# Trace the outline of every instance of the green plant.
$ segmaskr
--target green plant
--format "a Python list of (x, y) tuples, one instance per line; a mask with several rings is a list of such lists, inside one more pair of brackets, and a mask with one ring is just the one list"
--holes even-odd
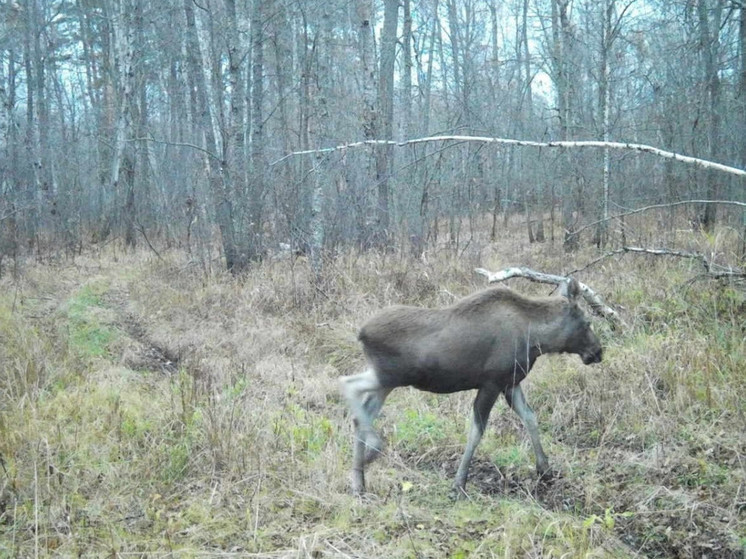
[(438, 416), (435, 412), (412, 409), (408, 409), (404, 411), (403, 418), (396, 423), (394, 439), (396, 443), (410, 450), (422, 449), (423, 445), (430, 446), (441, 443), (446, 439), (447, 435), (446, 423), (442, 417)]
[(68, 329), (70, 342), (73, 352), (81, 357), (102, 357), (107, 354), (110, 344), (115, 340), (117, 333), (115, 328), (103, 322), (97, 311), (103, 306), (102, 298), (108, 288), (104, 282), (87, 284), (71, 297), (67, 304), (66, 314), (69, 321)]
[(274, 430), (293, 451), (303, 453), (312, 459), (318, 456), (333, 435), (334, 431), (332, 423), (328, 418), (306, 410), (294, 403), (288, 402), (281, 414), (274, 419)]

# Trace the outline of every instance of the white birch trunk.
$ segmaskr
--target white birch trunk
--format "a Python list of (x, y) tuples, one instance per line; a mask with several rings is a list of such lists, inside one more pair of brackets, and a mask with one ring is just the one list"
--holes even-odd
[(323, 178), (320, 169), (320, 161), (317, 161), (317, 165), (314, 169), (314, 186), (312, 191), (311, 206), (310, 235), (311, 233), (310, 246), (310, 262), (312, 269), (314, 280), (318, 285), (323, 277), (323, 253), (324, 231), (323, 206)]
[(110, 171), (110, 183), (115, 193), (119, 188), (120, 173), (128, 136), (131, 136), (131, 116), (130, 111), (133, 88), (133, 77), (132, 62), (133, 56), (132, 29), (127, 20), (128, 9), (125, 0), (120, 0), (113, 12), (112, 23), (115, 60), (120, 82), (120, 94), (118, 99), (117, 118), (115, 128), (115, 135), (114, 154)]
[[(614, 0), (606, 0), (602, 5), (602, 54), (601, 83), (602, 89), (600, 99), (602, 111), (602, 141), (608, 144), (610, 137), (610, 111), (611, 89), (609, 81), (610, 74), (609, 59), (612, 42), (611, 31), (611, 16), (614, 5)], [(609, 210), (610, 153), (609, 147), (603, 147), (603, 185), (602, 214), (603, 218), (599, 241), (601, 246), (606, 244), (608, 231), (607, 229)]]

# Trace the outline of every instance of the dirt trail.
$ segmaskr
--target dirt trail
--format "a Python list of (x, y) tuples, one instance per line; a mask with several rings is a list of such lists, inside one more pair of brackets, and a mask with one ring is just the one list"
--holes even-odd
[(179, 369), (180, 356), (157, 344), (150, 338), (141, 318), (133, 309), (129, 294), (126, 287), (117, 287), (108, 291), (104, 298), (103, 302), (107, 308), (114, 312), (116, 318), (114, 324), (130, 338), (130, 342), (123, 352), (123, 359), (124, 365), (131, 369), (139, 371), (161, 371), (167, 373), (174, 373)]

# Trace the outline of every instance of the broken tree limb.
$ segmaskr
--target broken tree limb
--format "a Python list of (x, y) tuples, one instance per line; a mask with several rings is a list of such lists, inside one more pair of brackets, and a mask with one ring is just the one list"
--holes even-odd
[(711, 169), (746, 178), (746, 170), (657, 148), (653, 146), (643, 144), (619, 142), (589, 141), (560, 141), (542, 142), (490, 137), (455, 135), (449, 136), (435, 136), (411, 139), (403, 141), (379, 140), (369, 140), (356, 142), (325, 148), (292, 152), (272, 162), (270, 166), (276, 165), (289, 158), (296, 156), (315, 153), (323, 153), (367, 146), (382, 145), (389, 145), (401, 147), (429, 142), (475, 142), (505, 145), (544, 148), (601, 148), (641, 152), (697, 166), (702, 168)]
[(698, 252), (682, 251), (663, 248), (652, 249), (639, 247), (626, 246), (606, 253), (596, 258), (580, 268), (569, 272), (570, 275), (583, 271), (604, 260), (613, 256), (626, 253), (646, 254), (656, 256), (669, 256), (688, 259), (697, 260), (701, 263), (705, 271), (704, 275), (714, 279), (746, 277), (746, 272), (740, 269), (730, 266), (723, 266), (712, 262), (704, 255)]
[[(526, 267), (510, 267), (497, 272), (491, 272), (482, 268), (476, 268), (475, 272), (487, 277), (488, 283), (498, 283), (514, 277), (519, 277), (531, 280), (536, 282), (557, 285), (570, 279), (569, 276), (564, 276), (539, 272)], [(615, 310), (605, 303), (599, 294), (582, 282), (578, 282), (583, 297), (595, 314), (604, 318), (614, 327), (624, 327), (625, 324), (621, 317)]]
[(606, 259), (616, 255), (627, 253), (642, 253), (659, 256), (666, 255), (684, 258), (700, 260), (705, 269), (709, 273), (710, 265), (706, 258), (700, 253), (695, 252), (675, 251), (664, 249), (650, 249), (638, 247), (629, 247), (625, 246), (606, 253), (598, 257), (581, 267), (569, 272), (568, 276), (585, 270), (593, 266)]

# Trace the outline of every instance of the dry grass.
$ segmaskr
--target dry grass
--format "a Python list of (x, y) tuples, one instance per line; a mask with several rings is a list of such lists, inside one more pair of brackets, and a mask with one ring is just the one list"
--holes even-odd
[[(416, 261), (399, 254), (344, 254), (328, 262), (325, 283), (312, 288), (304, 260), (267, 261), (238, 280), (221, 273), (207, 276), (177, 253), (160, 262), (146, 253), (89, 255), (57, 266), (25, 264), (20, 278), (0, 280), (0, 556), (49, 555), (315, 557), (742, 557), (746, 540), (746, 341), (746, 292), (743, 286), (688, 280), (700, 272), (691, 262), (630, 256), (607, 261), (580, 276), (622, 309), (630, 330), (619, 334), (596, 322), (607, 349), (604, 364), (585, 369), (576, 357), (543, 358), (527, 380), (529, 398), (538, 413), (546, 448), (561, 477), (548, 486), (535, 483), (531, 450), (518, 419), (500, 402), (473, 466), (469, 499), (453, 503), (447, 493), (464, 444), (472, 394), (437, 396), (410, 390), (394, 391), (379, 424), (389, 442), (384, 458), (369, 468), (370, 498), (360, 502), (347, 493), (351, 431), (335, 380), (363, 365), (355, 334), (359, 324), (381, 307), (393, 303), (443, 305), (484, 285), (471, 269), (476, 265), (494, 269), (517, 263), (556, 273), (581, 265), (597, 255), (589, 248), (569, 257), (550, 244), (528, 245), (520, 224), (493, 244), (475, 240), (466, 251), (432, 250)], [(729, 230), (710, 236), (674, 230), (675, 245), (728, 262), (737, 243)], [(512, 286), (526, 293), (546, 293), (548, 288), (517, 280)], [(630, 223), (645, 236), (656, 224)]]

